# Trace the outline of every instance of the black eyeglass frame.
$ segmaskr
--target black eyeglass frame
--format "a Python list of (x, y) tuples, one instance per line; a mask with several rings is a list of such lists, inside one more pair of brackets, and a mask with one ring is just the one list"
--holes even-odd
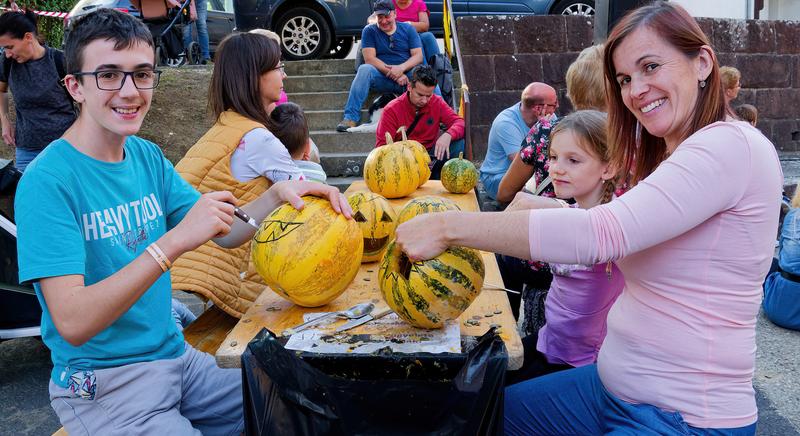
[[(154, 69), (152, 70), (144, 70), (126, 71), (120, 70), (106, 69), (90, 72), (79, 72), (71, 73), (71, 75), (76, 77), (89, 76), (94, 76), (96, 83), (98, 89), (106, 91), (117, 91), (123, 88), (129, 75), (135, 87), (137, 90), (146, 90), (155, 89), (158, 85), (160, 81), (160, 76), (163, 71)], [(105, 88), (100, 85), (98, 75), (107, 72), (115, 72), (122, 73), (123, 77), (120, 83), (120, 86), (116, 88)], [(134, 74), (143, 71), (152, 71), (155, 75), (153, 86), (149, 87), (140, 87), (137, 83)]]

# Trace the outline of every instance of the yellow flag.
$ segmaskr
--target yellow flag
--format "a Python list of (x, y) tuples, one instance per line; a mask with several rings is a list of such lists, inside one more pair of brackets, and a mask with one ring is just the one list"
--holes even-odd
[(450, 37), (451, 39), (450, 18), (450, 12), (447, 6), (447, 0), (443, 0), (443, 14), (444, 36), (444, 49), (446, 54), (448, 58), (452, 58), (451, 44)]

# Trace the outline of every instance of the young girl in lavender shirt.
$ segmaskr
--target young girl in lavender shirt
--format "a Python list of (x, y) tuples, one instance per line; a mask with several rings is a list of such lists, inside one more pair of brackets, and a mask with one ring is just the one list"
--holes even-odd
[[(523, 366), (520, 370), (508, 373), (506, 381), (508, 385), (550, 373), (594, 363), (606, 334), (606, 319), (608, 312), (624, 287), (623, 275), (611, 261), (589, 265), (550, 263), (553, 279), (545, 304), (546, 325), (537, 333), (523, 339), (525, 353)], [(612, 200), (615, 187), (615, 172), (611, 167), (606, 131), (607, 115), (595, 110), (582, 110), (566, 116), (552, 129), (549, 153), (549, 169), (556, 197), (560, 199), (575, 198), (575, 206), (586, 210)], [(535, 204), (538, 209), (560, 204), (567, 207), (563, 199), (558, 203), (548, 198), (533, 197), (542, 204)]]

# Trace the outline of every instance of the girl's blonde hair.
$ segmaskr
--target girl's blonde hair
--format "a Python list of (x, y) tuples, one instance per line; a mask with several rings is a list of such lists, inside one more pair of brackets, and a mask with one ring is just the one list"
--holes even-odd
[[(579, 146), (583, 149), (599, 158), (603, 162), (608, 164), (611, 160), (611, 152), (608, 146), (607, 123), (608, 118), (606, 113), (595, 110), (581, 110), (572, 113), (561, 119), (555, 126), (551, 132), (550, 137), (551, 143), (556, 136), (560, 133), (568, 130), (573, 132), (579, 139)], [(612, 178), (603, 182), (603, 195), (601, 199), (601, 204), (609, 202), (612, 198), (616, 187), (615, 179)]]
[(606, 99), (603, 66), (603, 52), (604, 46), (600, 44), (591, 46), (582, 50), (578, 57), (569, 67), (566, 73), (567, 96), (576, 110), (592, 109), (605, 110), (606, 106)]

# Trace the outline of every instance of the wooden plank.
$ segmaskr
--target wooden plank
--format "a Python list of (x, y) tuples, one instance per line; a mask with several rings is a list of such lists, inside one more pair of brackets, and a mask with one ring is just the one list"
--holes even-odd
[(238, 319), (229, 315), (216, 306), (212, 306), (206, 310), (192, 323), (183, 331), (185, 340), (197, 350), (214, 355), (219, 346), (237, 323)]
[[(233, 329), (216, 352), (217, 364), (221, 367), (240, 367), (240, 357), (250, 340), (265, 326), (278, 335), (285, 329), (302, 323), (304, 314), (311, 312), (326, 312), (342, 310), (361, 302), (374, 302), (378, 311), (385, 306), (378, 287), (378, 262), (362, 264), (356, 277), (342, 295), (329, 304), (316, 308), (306, 308), (295, 305), (267, 288), (257, 299), (245, 315)], [(508, 299), (504, 291), (493, 290), (489, 285), (504, 286), (494, 254), (483, 252), (483, 258), (486, 269), (485, 284), (484, 289), (469, 308), (459, 318), (462, 335), (479, 336), (483, 334), (489, 329), (491, 324), (501, 325), (501, 336), (507, 346), (509, 357), (509, 369), (518, 369), (522, 364), (523, 353), (522, 345)], [(466, 194), (451, 194), (444, 189), (439, 181), (430, 181), (408, 198), (389, 200), (397, 211), (412, 198), (427, 195), (437, 195), (451, 199), (465, 211), (478, 211), (478, 205), (474, 190)], [(349, 193), (367, 189), (363, 181), (353, 183), (347, 191)], [(469, 319), (479, 319), (479, 326), (468, 326), (463, 323)], [(369, 324), (358, 330), (359, 333), (369, 333)]]

